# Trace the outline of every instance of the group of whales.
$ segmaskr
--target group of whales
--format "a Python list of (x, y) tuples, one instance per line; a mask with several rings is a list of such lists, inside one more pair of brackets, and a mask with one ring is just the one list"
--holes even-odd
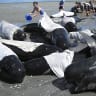
[[(65, 38), (63, 34), (65, 34), (67, 30), (62, 26), (53, 22), (46, 15), (44, 16), (46, 17), (41, 20), (40, 24), (29, 24), (19, 27), (16, 26), (5, 21), (2, 21), (0, 25), (0, 38), (1, 36), (0, 43), (0, 80), (2, 80), (9, 83), (21, 83), (23, 80), (26, 74), (29, 75), (35, 75), (50, 74), (54, 74), (58, 77), (61, 78), (65, 78), (68, 83), (69, 85), (70, 83), (70, 88), (69, 88), (72, 93), (76, 93), (89, 90), (95, 90), (96, 85), (95, 76), (95, 68), (96, 70), (95, 64), (96, 60), (95, 59), (95, 51), (96, 53), (95, 46), (95, 34), (94, 32), (93, 34), (91, 30), (85, 30), (77, 32), (70, 32), (70, 40), (74, 42), (74, 40), (78, 40), (78, 46), (74, 47), (68, 49), (65, 45), (66, 45), (65, 42), (61, 42), (63, 37), (64, 38)], [(57, 44), (53, 44), (51, 35), (52, 36), (53, 36), (56, 43)], [(30, 37), (30, 42), (26, 41), (27, 35)], [(87, 34), (88, 31), (92, 35)], [(95, 86), (91, 86), (94, 82)], [(84, 42), (81, 41), (84, 40)], [(15, 37), (16, 39), (13, 38)], [(61, 46), (64, 45), (63, 47)]]
[(50, 16), (52, 20), (56, 23), (58, 23), (65, 27), (66, 28), (68, 32), (77, 31), (78, 29), (76, 25), (76, 23), (77, 23), (83, 20), (85, 18), (82, 18), (82, 19), (77, 16), (75, 16), (74, 12), (64, 11), (65, 10), (60, 10), (59, 12)]

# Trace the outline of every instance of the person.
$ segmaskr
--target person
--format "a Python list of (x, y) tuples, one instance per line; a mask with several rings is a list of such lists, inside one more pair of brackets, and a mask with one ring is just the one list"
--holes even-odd
[(81, 14), (84, 10), (84, 8), (82, 3), (80, 2), (78, 2), (78, 9), (80, 12)]
[(76, 17), (78, 12), (79, 14), (78, 7), (78, 2), (75, 2), (75, 5), (71, 8), (71, 12), (75, 12), (74, 13)]
[(85, 3), (87, 2), (83, 3), (84, 5), (84, 9), (87, 17), (88, 16), (90, 15), (90, 3)]
[(94, 7), (92, 1), (91, 0), (89, 1), (90, 7), (90, 11), (94, 13)]
[(64, 1), (62, 0), (59, 2), (59, 9), (63, 8), (64, 6)]
[(65, 5), (64, 4), (64, 1), (62, 0), (59, 2), (60, 7), (61, 6)]
[(34, 7), (32, 12), (28, 13), (33, 17), (35, 17), (39, 15), (43, 15), (44, 13), (43, 9), (39, 6), (38, 2), (33, 2), (33, 7)]

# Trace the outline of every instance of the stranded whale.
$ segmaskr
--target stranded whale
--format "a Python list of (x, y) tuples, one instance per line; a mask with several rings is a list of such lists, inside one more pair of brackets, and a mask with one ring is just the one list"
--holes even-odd
[[(50, 16), (54, 22), (60, 24), (65, 27), (68, 31), (68, 32), (77, 31), (76, 21), (78, 21), (74, 19), (76, 18), (72, 17), (66, 17), (68, 16), (66, 15), (70, 16), (75, 13), (71, 12), (67, 12), (63, 10), (62, 10), (58, 13)], [(68, 13), (69, 14), (67, 14), (67, 13)]]
[[(54, 22), (59, 24), (65, 27), (68, 31), (68, 32), (77, 31), (76, 21), (80, 21), (78, 20), (74, 21), (76, 20), (72, 17), (68, 17), (65, 16), (56, 18), (55, 17), (51, 19), (54, 21)], [(77, 17), (77, 19), (78, 19), (78, 18)]]
[[(31, 39), (34, 43), (34, 41), (36, 42), (40, 41), (38, 42), (43, 43), (41, 42), (45, 43), (55, 45), (58, 47), (62, 48), (63, 50), (64, 45), (65, 45), (69, 46), (68, 42), (69, 43), (68, 37), (69, 38), (67, 30), (62, 26), (53, 22), (46, 14), (41, 20), (38, 28), (38, 24), (33, 25), (35, 24), (33, 23), (34, 24), (30, 24), (22, 26), (22, 28), (23, 28), (25, 32), (32, 34), (31, 37)], [(42, 39), (37, 40), (36, 38), (38, 37)]]
[(9, 83), (21, 83), (22, 82), (25, 75), (25, 69), (23, 65), (16, 54), (10, 49), (4, 45), (0, 43), (0, 80), (2, 80)]
[[(49, 74), (53, 73), (58, 77), (64, 77), (64, 71), (71, 63), (72, 65), (72, 60), (73, 62), (73, 63), (79, 61), (86, 59), (92, 56), (90, 49), (91, 50), (90, 46), (89, 48), (87, 42), (86, 44), (80, 43), (77, 47), (73, 48), (69, 48), (72, 50), (68, 50), (68, 49), (64, 51), (60, 52), (54, 52), (48, 55), (38, 58), (33, 59), (26, 62), (24, 64), (25, 67), (28, 75), (36, 75)], [(74, 53), (75, 51), (75, 54)], [(75, 59), (74, 57), (75, 56)]]
[(47, 74), (47, 73), (49, 69), (49, 74), (51, 72), (55, 74), (56, 76), (60, 78), (63, 77), (64, 77), (64, 71), (68, 65), (69, 66), (71, 64), (74, 56), (74, 52), (69, 50), (66, 50), (60, 53), (58, 52), (55, 52), (46, 56), (45, 56), (38, 58), (30, 60), (24, 63), (25, 68), (28, 75), (38, 75)]
[[(80, 60), (88, 58), (87, 56), (86, 58), (86, 51), (89, 55), (90, 51), (90, 49), (87, 48), (83, 49), (83, 50), (79, 52), (74, 54), (74, 51), (68, 50), (70, 49), (67, 49), (61, 52), (54, 52), (48, 55), (40, 57), (40, 58), (31, 59), (31, 60), (24, 62), (24, 64), (26, 71), (27, 75), (41, 75), (54, 74), (58, 77), (60, 78), (64, 77), (64, 72), (67, 67), (72, 64), (72, 60), (74, 62), (80, 61)], [(74, 57), (75, 54), (75, 59)]]
[(50, 35), (52, 43), (59, 47), (63, 49), (66, 45), (68, 47), (72, 45), (70, 42), (68, 33), (66, 29), (62, 26), (58, 24), (53, 22), (47, 14), (45, 13), (43, 17), (41, 18), (39, 22), (40, 22), (41, 27), (45, 30), (46, 30), (46, 33), (47, 31)]
[(29, 36), (29, 38), (32, 42), (43, 43), (50, 44), (51, 42), (49, 37), (47, 36), (48, 34), (43, 28), (38, 25), (38, 23), (29, 23), (31, 24), (27, 24), (20, 27), (24, 30), (25, 34), (26, 32)]
[(70, 85), (70, 92), (73, 93), (78, 93), (88, 91), (96, 91), (96, 56), (93, 56), (93, 57), (83, 60), (82, 60), (78, 62), (76, 62), (72, 64), (67, 67), (64, 74), (65, 74), (65, 78)]
[(26, 37), (26, 35), (22, 30), (22, 29), (17, 26), (5, 21), (1, 21), (0, 24), (0, 37), (2, 37), (4, 39), (15, 40), (19, 40), (23, 41)]

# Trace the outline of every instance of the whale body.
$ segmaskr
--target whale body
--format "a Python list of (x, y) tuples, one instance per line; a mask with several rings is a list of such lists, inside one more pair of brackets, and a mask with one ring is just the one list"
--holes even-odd
[(19, 40), (23, 41), (26, 37), (26, 35), (22, 30), (22, 29), (17, 26), (10, 23), (6, 21), (1, 21), (0, 24), (0, 37), (4, 39), (13, 40)]
[[(24, 63), (24, 65), (26, 69), (27, 74), (30, 75), (39, 75), (51, 73), (53, 73), (59, 78), (64, 77), (64, 71), (72, 62), (74, 56), (74, 52), (69, 50), (65, 50), (65, 51), (58, 53), (60, 52), (54, 52), (51, 54), (38, 58), (30, 60)], [(48, 69), (50, 71), (47, 73)]]
[(69, 90), (70, 90), (71, 93), (77, 93), (89, 91), (96, 91), (96, 56), (93, 56), (93, 57), (83, 60), (82, 60), (78, 62), (76, 62), (72, 64), (67, 67), (64, 73), (65, 74), (65, 78), (69, 84), (70, 86)]
[(20, 60), (19, 59), (17, 55), (10, 49), (1, 43), (0, 44), (0, 80), (10, 83), (21, 83), (23, 81), (25, 74), (25, 70), (24, 66)]

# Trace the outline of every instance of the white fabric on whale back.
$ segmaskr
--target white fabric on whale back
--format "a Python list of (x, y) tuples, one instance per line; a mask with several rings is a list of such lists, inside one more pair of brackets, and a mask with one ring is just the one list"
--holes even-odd
[(0, 59), (1, 61), (4, 57), (8, 56), (13, 55), (17, 56), (13, 51), (1, 43), (0, 44)]
[(95, 35), (88, 29), (86, 29), (81, 31), (75, 32), (70, 32), (69, 34), (70, 38), (82, 41), (82, 39), (85, 40), (87, 38), (83, 38), (85, 37), (81, 34), (84, 33), (91, 37), (93, 35)]
[(60, 53), (59, 52), (53, 53), (47, 56), (44, 56), (45, 59), (49, 65), (51, 69), (55, 74), (56, 76), (60, 78), (63, 77), (64, 77), (64, 72), (67, 67), (71, 64), (74, 56), (74, 51), (66, 50), (64, 52)]
[(19, 27), (10, 23), (5, 21), (1, 21), (0, 24), (0, 35), (2, 38), (12, 40), (13, 39), (13, 35), (16, 30), (19, 29), (21, 30)]
[(89, 36), (91, 36), (95, 34), (90, 31), (92, 30), (86, 29), (79, 32), (82, 32), (88, 35)]
[(64, 16), (63, 21), (64, 24), (66, 24), (70, 22), (72, 22), (74, 25), (76, 23), (75, 19), (72, 17), (68, 17)]
[(85, 5), (90, 6), (90, 3), (85, 2)]
[[(76, 40), (77, 41), (81, 41), (79, 42), (77, 47), (69, 48), (72, 50), (76, 52), (79, 52), (85, 48), (89, 46), (92, 47), (90, 46), (95, 46), (94, 41), (91, 37), (93, 35), (95, 35), (88, 29), (86, 29), (81, 31), (75, 32), (70, 32), (69, 34), (70, 38)], [(87, 36), (83, 35), (85, 34), (89, 36)], [(83, 42), (82, 43), (82, 41), (83, 41)], [(92, 42), (93, 42), (93, 43), (92, 44)]]
[(74, 16), (74, 12), (64, 11), (65, 16)]
[(52, 18), (53, 22), (58, 23), (65, 25), (70, 22), (73, 22), (71, 23), (76, 24), (76, 20), (72, 17), (63, 16), (65, 17), (61, 18)]
[(29, 42), (22, 41), (8, 40), (0, 39), (0, 42), (6, 44), (14, 46), (18, 48), (19, 48), (25, 52), (32, 52), (41, 45), (43, 45), (43, 43), (39, 43)]
[(94, 39), (86, 33), (82, 32), (81, 33), (85, 39), (87, 43), (90, 48), (96, 48), (96, 43)]
[(59, 18), (63, 16), (74, 16), (74, 12), (71, 12), (62, 10), (57, 13), (52, 15), (51, 16), (55, 18)]
[(64, 28), (64, 27), (58, 24), (54, 23), (51, 19), (47, 14), (45, 11), (44, 14), (40, 20), (39, 21), (39, 22), (44, 29), (48, 32), (51, 32), (58, 28)]
[(81, 43), (79, 42), (78, 46), (74, 47), (71, 47), (70, 50), (74, 50), (73, 51), (78, 53), (79, 52), (88, 47), (87, 43), (85, 44), (86, 43)]

